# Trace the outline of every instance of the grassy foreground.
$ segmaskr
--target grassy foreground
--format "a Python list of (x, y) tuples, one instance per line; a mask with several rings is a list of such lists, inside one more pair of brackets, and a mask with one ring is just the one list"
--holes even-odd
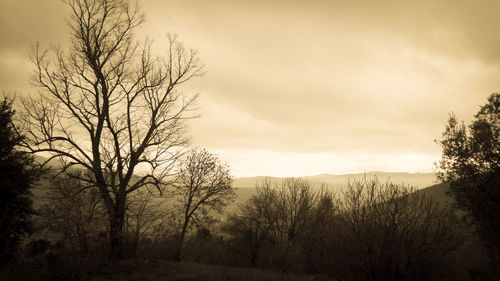
[(42, 273), (19, 268), (18, 270), (0, 273), (0, 279), (5, 280), (82, 280), (109, 281), (162, 281), (238, 281), (242, 280), (257, 281), (272, 280), (303, 281), (312, 281), (329, 280), (323, 277), (308, 275), (289, 274), (281, 272), (259, 269), (200, 264), (189, 262), (157, 261), (151, 262), (136, 260), (129, 260), (120, 262), (104, 264), (94, 269), (84, 273), (75, 271), (65, 271), (57, 270), (57, 272), (46, 271)]

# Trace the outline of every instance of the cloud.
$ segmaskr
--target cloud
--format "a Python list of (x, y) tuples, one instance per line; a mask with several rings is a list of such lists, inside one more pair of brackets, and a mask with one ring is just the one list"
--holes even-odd
[[(345, 153), (287, 153), (254, 149), (224, 149), (213, 151), (218, 154), (226, 161), (231, 164), (231, 173), (237, 177), (254, 176), (265, 176), (294, 177), (320, 174), (325, 173), (348, 174), (354, 171), (358, 172), (379, 171), (406, 172), (410, 170), (413, 172), (432, 172), (432, 167), (423, 169), (429, 162), (433, 163), (436, 159), (431, 155), (413, 153), (385, 154)], [(360, 168), (360, 163), (363, 163), (363, 168)]]
[[(500, 7), (499, 1), (412, 0), (354, 1), (207, 1), (196, 0), (176, 1), (148, 0), (140, 2), (146, 15), (146, 22), (137, 35), (153, 37), (155, 52), (164, 53), (167, 32), (177, 32), (188, 47), (196, 48), (207, 67), (206, 77), (190, 82), (183, 91), (187, 94), (201, 93), (200, 106), (204, 116), (192, 123), (193, 143), (226, 153), (237, 165), (244, 166), (234, 151), (260, 151), (269, 158), (282, 157), (291, 161), (286, 155), (295, 155), (299, 164), (305, 156), (315, 159), (320, 154), (345, 156), (336, 159), (351, 167), (347, 159), (352, 156), (359, 170), (366, 166), (396, 168), (402, 165), (398, 155), (421, 155), (420, 160), (408, 161), (426, 167), (404, 164), (410, 170), (433, 168), (431, 161), (425, 166), (423, 160), (439, 157), (440, 149), (432, 140), (440, 137), (449, 111), (455, 111), (460, 118), (469, 120), (490, 93), (500, 89), (500, 52), (500, 35), (497, 31), (500, 21), (496, 14)], [(7, 0), (0, 3), (0, 36), (5, 39), (0, 42), (0, 88), (27, 90), (26, 82), (31, 70), (27, 55), (30, 45), (37, 41), (47, 45), (52, 42), (65, 44), (69, 33), (64, 21), (68, 14), (63, 4), (57, 1), (21, 1)], [(370, 155), (379, 165), (371, 165), (355, 155)]]
[(29, 54), (32, 46), (38, 42), (47, 46), (51, 44), (62, 44), (69, 36), (65, 20), (66, 14), (66, 9), (62, 1), (43, 0), (32, 1), (26, 0), (5, 0), (0, 2), (0, 41), (0, 88), (5, 91), (13, 92), (16, 91), (25, 92), (29, 90), (28, 78), (31, 73), (32, 65), (29, 59)]
[[(476, 34), (464, 26), (463, 21), (474, 24), (478, 20), (467, 12), (473, 7), (441, 2), (409, 2), (404, 6), (400, 0), (375, 6), (364, 1), (365, 5), (340, 5), (338, 10), (333, 11), (337, 4), (290, 8), (284, 13), (251, 7), (243, 18), (258, 18), (257, 22), (246, 22), (232, 12), (227, 15), (213, 7), (195, 23), (188, 20), (192, 33), (201, 40), (199, 47), (209, 66), (209, 72), (199, 89), (213, 101), (239, 110), (257, 120), (264, 120), (276, 127), (275, 131), (283, 135), (283, 128), (292, 127), (290, 134), (296, 143), (295, 147), (284, 146), (280, 137), (270, 133), (268, 147), (309, 151), (302, 143), (311, 144), (318, 141), (306, 141), (310, 135), (325, 140), (320, 149), (357, 149), (389, 151), (411, 147), (429, 150), (434, 145), (432, 140), (438, 137), (449, 111), (454, 110), (470, 115), (498, 85), (495, 76), (499, 69), (482, 48), (474, 48)], [(375, 141), (357, 142), (355, 138), (388, 140), (385, 146), (369, 146)], [(483, 9), (494, 8), (494, 2), (486, 4)], [(190, 11), (205, 8), (189, 6)], [(221, 140), (230, 136), (221, 134)], [(242, 142), (234, 142), (235, 147)]]

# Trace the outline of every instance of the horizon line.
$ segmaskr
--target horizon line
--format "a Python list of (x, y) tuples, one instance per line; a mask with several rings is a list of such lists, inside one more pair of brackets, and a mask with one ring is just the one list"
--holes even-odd
[(421, 171), (417, 172), (413, 172), (391, 171), (386, 171), (375, 170), (371, 171), (357, 172), (343, 173), (325, 173), (313, 174), (305, 175), (283, 176), (264, 175), (244, 176), (234, 176), (234, 179), (249, 178), (261, 177), (280, 178), (297, 178), (306, 177), (327, 176), (341, 176), (354, 175), (369, 174), (376, 173), (397, 174), (413, 174), (411, 175), (420, 174), (436, 174), (436, 172), (435, 171), (423, 172)]

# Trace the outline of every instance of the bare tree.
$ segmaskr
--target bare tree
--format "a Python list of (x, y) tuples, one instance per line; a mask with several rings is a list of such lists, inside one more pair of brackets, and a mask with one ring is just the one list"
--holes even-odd
[(457, 221), (450, 209), (436, 201), (428, 195), (410, 187), (389, 183), (380, 183), (378, 179), (365, 177), (360, 180), (349, 182), (346, 188), (337, 199), (333, 200), (332, 209), (326, 221), (320, 221), (324, 226), (317, 225), (315, 229), (323, 229), (325, 233), (311, 231), (311, 235), (316, 236), (318, 244), (311, 244), (316, 255), (312, 261), (315, 267), (339, 280), (429, 280), (440, 274), (446, 274), (445, 265), (449, 265), (448, 255), (460, 244), (456, 226)]
[[(287, 178), (280, 184), (275, 184), (267, 177), (256, 186), (257, 194), (251, 198), (244, 204), (239, 207), (237, 214), (230, 216), (224, 227), (224, 231), (230, 235), (233, 241), (233, 249), (244, 255), (249, 256), (252, 266), (256, 266), (259, 257), (265, 257), (261, 252), (262, 245), (266, 242), (273, 248), (268, 258), (271, 263), (278, 262), (280, 267), (285, 270), (292, 269), (292, 262), (297, 261), (298, 247), (298, 238), (303, 235), (307, 224), (311, 217), (315, 205), (319, 197), (319, 193), (313, 192), (308, 182), (298, 178)], [(245, 245), (248, 251), (240, 251), (241, 244)]]
[(127, 239), (130, 243), (129, 252), (129, 257), (136, 257), (139, 246), (139, 243), (141, 239), (149, 235), (155, 228), (157, 226), (162, 223), (162, 219), (169, 213), (166, 207), (164, 198), (155, 198), (151, 190), (145, 189), (139, 189), (131, 195), (127, 203), (126, 211), (125, 226)]
[(180, 260), (182, 248), (189, 225), (191, 221), (197, 223), (208, 218), (211, 211), (221, 213), (224, 207), (235, 198), (234, 190), (231, 185), (232, 181), (228, 166), (220, 161), (216, 155), (210, 153), (204, 149), (194, 148), (187, 156), (180, 166), (176, 183), (174, 185), (181, 205), (182, 215), (182, 228), (179, 235), (179, 240), (174, 258), (176, 260)]
[(304, 235), (302, 235), (300, 243), (302, 250), (305, 270), (311, 272), (317, 272), (326, 273), (332, 258), (335, 254), (331, 246), (331, 241), (335, 231), (334, 218), (337, 214), (337, 207), (335, 204), (335, 196), (331, 187), (324, 185), (318, 194), (318, 199), (305, 228)]
[[(85, 183), (84, 188), (93, 188), (98, 190), (108, 213), (110, 229), (110, 259), (121, 259), (123, 251), (123, 228), (127, 195), (140, 188), (149, 185), (159, 186), (165, 179), (188, 140), (185, 121), (194, 115), (189, 113), (196, 98), (185, 98), (178, 89), (182, 84), (203, 73), (203, 66), (194, 50), (186, 50), (175, 36), (170, 36), (165, 58), (152, 55), (150, 41), (139, 43), (135, 38), (135, 32), (144, 19), (137, 5), (130, 5), (126, 0), (65, 0), (72, 13), (69, 22), (71, 29), (71, 47), (66, 52), (58, 48), (43, 50), (37, 46), (33, 49), (32, 58), (35, 66), (33, 84), (39, 88), (38, 95), (24, 100), (25, 117), (22, 121), (26, 137), (24, 145), (33, 152), (47, 157), (48, 161), (57, 157), (68, 175)], [(138, 169), (142, 175), (137, 179), (132, 178)]]
[(222, 226), (223, 231), (231, 236), (230, 247), (232, 250), (244, 256), (249, 256), (251, 267), (257, 267), (260, 249), (263, 243), (266, 239), (267, 228), (264, 222), (265, 218), (263, 218), (265, 206), (262, 205), (263, 202), (258, 200), (257, 197), (252, 197), (244, 204), (239, 206), (237, 213), (229, 215), (226, 221)]
[(282, 244), (280, 245), (292, 244), (298, 235), (303, 231), (303, 227), (306, 223), (317, 200), (317, 194), (312, 191), (308, 182), (299, 178), (288, 178), (283, 181), (281, 185), (273, 185), (268, 178), (257, 185), (257, 195), (253, 202), (259, 202), (263, 209), (263, 214), (268, 231), (268, 236), (275, 245)]
[(48, 204), (44, 205), (39, 212), (44, 221), (43, 225), (48, 230), (55, 233), (62, 234), (63, 241), (67, 243), (76, 257), (83, 258), (88, 257), (92, 252), (92, 246), (98, 246), (99, 234), (105, 232), (107, 228), (105, 210), (97, 189), (93, 189), (81, 190), (80, 181), (74, 179), (64, 175), (62, 175), (51, 180), (51, 187), (42, 198), (48, 200)]

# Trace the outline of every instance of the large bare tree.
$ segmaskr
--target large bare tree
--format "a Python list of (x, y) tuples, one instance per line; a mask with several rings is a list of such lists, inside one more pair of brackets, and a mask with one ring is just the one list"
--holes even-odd
[[(123, 228), (127, 195), (140, 188), (149, 185), (159, 185), (164, 181), (187, 141), (185, 120), (194, 116), (191, 111), (196, 97), (185, 98), (178, 88), (188, 80), (203, 74), (203, 67), (195, 51), (185, 49), (175, 36), (170, 36), (165, 57), (153, 56), (150, 41), (139, 42), (135, 37), (138, 29), (144, 18), (137, 5), (131, 5), (125, 0), (65, 0), (72, 13), (68, 21), (71, 28), (71, 46), (65, 51), (59, 48), (44, 50), (37, 46), (33, 48), (32, 59), (35, 65), (33, 83), (39, 90), (37, 95), (23, 101), (26, 116), (22, 122), (26, 136), (24, 145), (33, 152), (44, 155), (47, 160), (59, 159), (63, 166), (62, 170), (70, 176), (85, 183), (85, 188), (96, 188), (101, 195), (109, 216), (110, 232), (110, 257), (115, 260), (123, 257)], [(135, 176), (139, 170), (142, 176)]]

